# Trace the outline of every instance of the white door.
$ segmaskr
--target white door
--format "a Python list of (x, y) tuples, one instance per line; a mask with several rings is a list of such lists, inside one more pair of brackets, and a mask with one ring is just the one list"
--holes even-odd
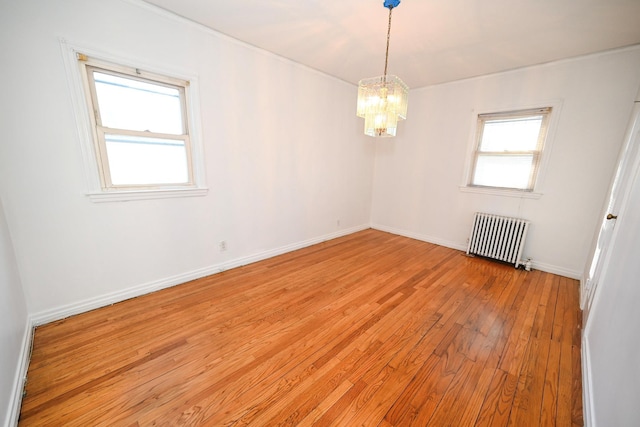
[(581, 291), (581, 307), (583, 311), (583, 322), (586, 322), (596, 287), (598, 286), (603, 266), (606, 262), (608, 250), (611, 244), (612, 233), (620, 206), (630, 189), (631, 174), (637, 161), (640, 161), (640, 102), (636, 100), (630, 122), (621, 151), (616, 172), (602, 217), (599, 232), (593, 248), (591, 260), (586, 269)]

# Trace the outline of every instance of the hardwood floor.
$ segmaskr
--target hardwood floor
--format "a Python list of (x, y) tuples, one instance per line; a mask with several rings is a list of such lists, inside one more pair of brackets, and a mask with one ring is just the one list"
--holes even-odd
[(466, 257), (462, 252), (378, 231), (368, 230), (63, 320), (37, 328), (19, 425), (112, 426), (182, 425), (267, 426), (284, 425), (309, 426), (578, 426), (582, 424), (578, 282), (539, 271), (526, 272), (487, 260)]

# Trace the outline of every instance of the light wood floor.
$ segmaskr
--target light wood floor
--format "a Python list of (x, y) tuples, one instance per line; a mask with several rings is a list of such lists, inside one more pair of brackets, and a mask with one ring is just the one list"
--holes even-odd
[(368, 230), (39, 327), (36, 331), (20, 425), (111, 426), (184, 425), (265, 426), (286, 425), (307, 426), (495, 426), (582, 425), (578, 285), (577, 281), (537, 271), (529, 273), (490, 261), (467, 257), (458, 251), (373, 230)]

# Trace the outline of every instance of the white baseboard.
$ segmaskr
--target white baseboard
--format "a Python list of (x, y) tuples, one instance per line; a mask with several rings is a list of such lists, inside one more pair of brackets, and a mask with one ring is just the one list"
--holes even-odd
[(119, 302), (203, 277), (266, 259), (309, 246), (370, 228), (368, 223), (358, 226), (276, 248), (243, 257), (238, 258), (184, 273), (131, 287), (127, 289), (76, 302), (36, 313), (31, 316), (33, 326), (37, 326)]
[(28, 317), (26, 322), (25, 331), (23, 335), (19, 357), (15, 375), (7, 413), (4, 422), (6, 427), (15, 427), (18, 423), (24, 388), (26, 378), (29, 364), (34, 328), (30, 317)]
[(586, 278), (584, 272), (580, 279), (579, 289), (580, 291), (579, 295), (579, 299), (580, 309), (584, 310), (586, 303)]
[[(31, 314), (32, 326), (37, 326), (102, 307), (176, 285), (269, 258), (366, 229), (371, 228), (463, 251), (467, 248), (466, 244), (451, 241), (427, 235), (377, 224), (365, 224), (358, 226), (261, 252), (247, 256), (238, 258), (184, 273), (139, 285), (115, 292)], [(552, 273), (572, 278), (581, 278), (581, 273), (556, 266), (533, 261), (533, 268)]]
[(535, 260), (532, 260), (532, 267), (535, 269), (562, 276), (570, 278), (579, 280), (582, 276), (582, 272), (561, 267), (545, 263), (536, 262)]
[(411, 238), (438, 245), (447, 247), (458, 250), (466, 251), (467, 247), (467, 244), (462, 245), (458, 243), (422, 234), (409, 231), (386, 226), (378, 224), (371, 224), (371, 228), (378, 230), (383, 231), (402, 236)]
[[(394, 228), (378, 224), (372, 224), (371, 228), (427, 242), (463, 251), (467, 251), (467, 244), (465, 243), (455, 242), (435, 237), (409, 231)], [(532, 267), (535, 269), (575, 279), (582, 279), (582, 272), (580, 272), (549, 264), (537, 262), (532, 259)]]
[(585, 427), (596, 427), (593, 400), (593, 385), (591, 379), (591, 365), (588, 344), (588, 339), (583, 331), (582, 337), (581, 350), (582, 385), (583, 395), (583, 418)]

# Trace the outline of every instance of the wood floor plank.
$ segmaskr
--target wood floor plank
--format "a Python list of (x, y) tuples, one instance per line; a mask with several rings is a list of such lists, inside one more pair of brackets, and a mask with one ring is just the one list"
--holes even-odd
[(571, 375), (572, 379), (571, 402), (571, 410), (572, 426), (582, 426), (584, 423), (583, 413), (582, 394), (581, 354), (580, 348), (574, 345), (572, 348), (572, 371)]
[(555, 425), (558, 396), (558, 392), (559, 370), (561, 345), (555, 341), (551, 340), (548, 362), (545, 377), (545, 383), (543, 393), (543, 403), (541, 409), (541, 426), (551, 426)]
[(326, 426), (423, 426), (464, 425), (491, 426), (521, 425), (582, 426), (580, 355), (580, 316), (577, 281), (538, 271), (526, 272), (487, 259), (466, 257), (459, 251), (379, 231), (367, 230), (37, 327), (19, 425), (114, 426), (163, 425), (246, 426), (279, 425)]
[(346, 379), (337, 387), (321, 402), (304, 418), (296, 425), (299, 427), (307, 427), (316, 424), (328, 410), (336, 404), (338, 400), (342, 398), (354, 385)]
[(518, 378), (512, 374), (506, 373), (505, 382), (502, 384), (501, 391), (497, 404), (496, 409), (491, 420), (491, 426), (507, 426), (513, 409), (514, 409), (514, 400), (518, 382)]
[(558, 398), (556, 416), (556, 422), (563, 425), (572, 425), (572, 419), (572, 348), (571, 344), (562, 342), (561, 347), (559, 373)]
[[(455, 374), (453, 379), (435, 410), (433, 414), (429, 419), (427, 424), (419, 424), (422, 425), (436, 427), (446, 425), (459, 425), (455, 422), (457, 418), (461, 413), (461, 407), (460, 402), (466, 402), (465, 396), (469, 391), (467, 384), (471, 384), (476, 382), (481, 372), (481, 367), (469, 360), (465, 360), (458, 371)], [(462, 397), (460, 401), (458, 399)]]
[(473, 383), (467, 383), (465, 392), (470, 393), (467, 400), (465, 400), (465, 406), (463, 411), (460, 411), (462, 415), (456, 425), (463, 426), (473, 426), (477, 425), (476, 421), (480, 412), (483, 403), (487, 395), (491, 381), (497, 369), (493, 368), (484, 368), (477, 382)]
[(513, 324), (513, 328), (501, 359), (500, 366), (501, 369), (515, 375), (519, 374), (522, 364), (526, 362), (525, 353), (530, 343), (530, 338), (540, 295), (539, 281), (541, 274), (537, 271), (533, 271), (524, 282), (528, 289), (527, 295), (524, 303), (517, 313), (511, 313), (514, 317)]
[(384, 419), (390, 424), (395, 425), (406, 425), (417, 412), (418, 406), (422, 406), (422, 402), (412, 404), (412, 400), (418, 396), (422, 397), (426, 394), (422, 388), (428, 383), (427, 379), (434, 371), (439, 364), (442, 366), (442, 360), (434, 354), (430, 354), (428, 358), (425, 362), (418, 370), (412, 379), (394, 402), (385, 415)]
[(498, 425), (498, 423), (492, 423), (493, 419), (496, 412), (509, 374), (499, 369), (494, 369), (491, 381), (487, 388), (486, 395), (475, 421), (473, 425), (476, 427), (481, 427), (493, 425)]

